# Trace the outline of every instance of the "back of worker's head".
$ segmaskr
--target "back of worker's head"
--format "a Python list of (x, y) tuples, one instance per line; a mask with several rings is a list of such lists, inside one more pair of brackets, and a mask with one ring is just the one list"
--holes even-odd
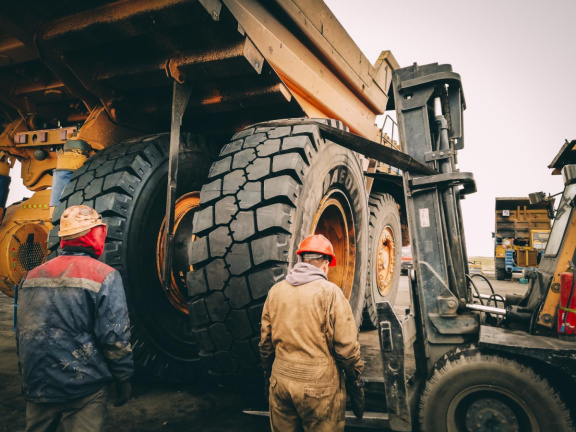
[(107, 227), (102, 218), (94, 209), (84, 205), (78, 205), (67, 208), (63, 213), (60, 220), (60, 230), (58, 234), (61, 238), (61, 249), (71, 251), (82, 251), (87, 248), (92, 254), (99, 258), (103, 252), (107, 231)]
[(336, 266), (336, 259), (332, 243), (327, 238), (320, 234), (317, 234), (306, 237), (301, 243), (297, 252), (296, 252), (302, 262), (310, 264), (321, 269), (327, 273), (328, 271), (328, 267), (332, 267)]
[(306, 263), (322, 269), (326, 272), (330, 264), (331, 259), (329, 256), (320, 254), (312, 253), (304, 253), (300, 255), (300, 262)]

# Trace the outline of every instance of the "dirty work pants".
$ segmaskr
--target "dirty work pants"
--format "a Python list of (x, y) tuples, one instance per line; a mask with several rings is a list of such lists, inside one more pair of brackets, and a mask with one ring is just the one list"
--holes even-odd
[(282, 361), (277, 358), (274, 363), (273, 371), (270, 380), (270, 395), (269, 399), (271, 428), (273, 432), (294, 432), (298, 431), (315, 432), (335, 432), (344, 431), (345, 423), (345, 414), (346, 394), (344, 385), (336, 366), (333, 364), (310, 367)]
[(27, 402), (26, 413), (27, 432), (51, 432), (55, 431), (72, 432), (97, 432), (101, 431), (106, 418), (108, 394), (108, 387), (105, 387), (97, 392), (85, 397), (61, 403), (35, 403)]

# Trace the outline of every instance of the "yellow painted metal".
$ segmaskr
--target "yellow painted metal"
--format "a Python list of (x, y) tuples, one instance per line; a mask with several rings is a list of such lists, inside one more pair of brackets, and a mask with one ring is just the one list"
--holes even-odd
[(26, 151), (28, 153), (26, 159), (21, 160), (21, 176), (24, 186), (33, 191), (43, 190), (51, 186), (52, 180), (52, 171), (56, 168), (57, 162), (57, 156), (55, 151), (48, 151), (46, 159), (39, 161), (33, 157), (34, 148), (27, 148)]
[[(75, 170), (81, 167), (87, 158), (81, 151), (75, 149), (62, 152), (57, 149), (62, 147), (68, 138), (75, 138), (77, 127), (60, 128), (48, 130), (28, 131), (25, 122), (20, 119), (8, 126), (0, 136), (0, 155), (4, 152), (21, 162), (21, 176), (24, 186), (33, 191), (45, 190), (51, 186), (53, 169), (66, 169)], [(34, 156), (34, 152), (41, 148), (44, 152), (45, 159), (39, 160)], [(5, 167), (0, 164), (0, 176), (5, 171)]]
[(34, 147), (62, 145), (72, 136), (76, 133), (77, 129), (74, 125), (73, 127), (70, 127), (53, 129), (19, 132), (14, 135), (14, 142), (16, 147)]
[(92, 111), (75, 138), (86, 142), (95, 150), (100, 150), (113, 144), (122, 142), (130, 138), (143, 135), (143, 131), (127, 127), (112, 121), (106, 109), (102, 107), (98, 107)]
[(70, 150), (57, 152), (57, 163), (56, 168), (59, 169), (71, 170), (74, 171), (82, 166), (88, 157), (80, 150), (76, 149)]
[(323, 62), (341, 79), (347, 83), (347, 87), (373, 111), (379, 111), (386, 102), (389, 80), (392, 70), (380, 65), (388, 63), (397, 69), (399, 67), (389, 51), (384, 51), (374, 67), (368, 60), (329, 9), (323, 2), (306, 0), (276, 0), (277, 4), (281, 7), (324, 58)]
[(549, 236), (551, 231), (549, 230), (531, 230), (531, 238), (530, 240), (531, 248), (537, 250), (545, 250)]
[(16, 134), (20, 132), (24, 132), (28, 130), (26, 123), (23, 119), (17, 119), (7, 126), (0, 135), (0, 150), (4, 151), (20, 159), (29, 157), (29, 153), (23, 149), (17, 148), (16, 147), (13, 139)]
[[(9, 176), (10, 171), (11, 167), (10, 164), (6, 163), (0, 161), (0, 175), (5, 176)], [(0, 151), (0, 155), (1, 157), (1, 153)]]
[(40, 132), (29, 132), (25, 120), (19, 119), (9, 124), (0, 135), (0, 150), (9, 154), (13, 157), (21, 162), (21, 176), (24, 186), (33, 191), (43, 190), (51, 186), (52, 177), (51, 174), (56, 167), (57, 158), (55, 152), (46, 148), (46, 159), (39, 161), (34, 156), (34, 152), (41, 145), (17, 145), (14, 141), (16, 137), (36, 133)]
[[(183, 284), (179, 284), (177, 279), (181, 281), (186, 280), (186, 273), (176, 274), (172, 268), (171, 277), (171, 290), (164, 292), (173, 307), (183, 314), (188, 315), (188, 298), (187, 293), (182, 292), (180, 288)], [(173, 235), (177, 231), (181, 222), (189, 213), (197, 210), (200, 204), (200, 192), (191, 192), (184, 195), (177, 200), (175, 204), (174, 215), (174, 224)], [(165, 219), (160, 228), (157, 244), (157, 269), (159, 280), (162, 281), (162, 269), (164, 257), (164, 252), (166, 239), (165, 232)], [(191, 243), (196, 240), (196, 236), (192, 235), (190, 239)], [(194, 271), (191, 265), (188, 271)]]
[[(518, 267), (536, 267), (538, 264), (537, 255), (540, 248), (533, 248), (533, 241), (534, 233), (550, 232), (550, 220), (547, 210), (543, 208), (529, 208), (527, 198), (520, 197), (516, 198), (497, 198), (497, 209), (495, 213), (495, 235), (502, 238), (502, 244), (495, 244), (494, 258), (505, 259), (505, 249), (510, 249), (514, 250), (514, 258)], [(512, 203), (505, 209), (505, 204), (508, 199)], [(502, 211), (507, 210), (507, 217)]]
[(342, 192), (336, 189), (329, 192), (323, 198), (315, 214), (312, 226), (311, 234), (321, 234), (330, 240), (333, 246), (337, 264), (336, 266), (331, 268), (328, 275), (328, 280), (339, 286), (342, 290), (346, 298), (350, 300), (352, 294), (355, 269), (356, 237), (356, 233), (354, 227), (352, 210), (347, 198)]
[(10, 296), (14, 296), (14, 287), (29, 270), (45, 261), (47, 254), (47, 241), (48, 233), (52, 227), (51, 220), (52, 210), (49, 205), (50, 195), (50, 190), (45, 190), (36, 193), (29, 199), (21, 203), (13, 205), (7, 208), (0, 230), (0, 291)]
[(397, 269), (395, 264), (396, 250), (396, 241), (394, 237), (394, 234), (390, 226), (386, 226), (380, 234), (377, 252), (375, 273), (378, 290), (382, 296), (388, 295), (392, 287), (392, 281), (394, 277), (394, 274)]
[(559, 255), (558, 263), (544, 303), (538, 317), (538, 324), (551, 328), (555, 325), (555, 320), (543, 319), (544, 316), (551, 317), (556, 316), (560, 295), (560, 291), (555, 292), (552, 288), (556, 284), (560, 284), (561, 280), (561, 274), (568, 271), (570, 268), (570, 262), (576, 249), (576, 217), (573, 215), (564, 238), (565, 240)]
[(342, 120), (353, 132), (374, 140), (378, 138), (378, 129), (375, 125), (376, 115), (383, 113), (388, 99), (387, 91), (390, 85), (393, 70), (399, 66), (390, 52), (384, 51), (373, 67), (322, 1), (280, 0), (275, 1), (305, 36), (306, 43), (282, 22), (279, 17), (272, 15), (262, 2), (255, 0), (223, 0), (224, 4), (228, 7), (254, 44), (279, 75), (309, 117), (326, 117)]

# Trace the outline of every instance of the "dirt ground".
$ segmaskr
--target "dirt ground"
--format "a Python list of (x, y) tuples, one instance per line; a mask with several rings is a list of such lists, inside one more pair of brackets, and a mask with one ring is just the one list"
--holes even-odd
[[(214, 432), (225, 431), (270, 431), (268, 419), (246, 415), (241, 410), (249, 408), (245, 400), (229, 388), (209, 382), (196, 385), (170, 385), (159, 383), (134, 382), (133, 398), (124, 407), (115, 408), (109, 404), (109, 417), (104, 431), (178, 431), (193, 430)], [(21, 380), (17, 370), (17, 360), (13, 326), (13, 299), (0, 293), (0, 431), (25, 431), (25, 402), (20, 393)], [(378, 337), (376, 331), (361, 332), (360, 340), (363, 345), (363, 355), (368, 364), (365, 375), (378, 375), (382, 369), (378, 348)], [(502, 294), (511, 293), (523, 294), (527, 286), (518, 283), (493, 281), (493, 274), (487, 273), (497, 292)], [(396, 309), (400, 311), (409, 305), (408, 278), (402, 275)], [(484, 282), (479, 284), (482, 292), (489, 293)], [(347, 428), (347, 432), (360, 431), (355, 428)]]

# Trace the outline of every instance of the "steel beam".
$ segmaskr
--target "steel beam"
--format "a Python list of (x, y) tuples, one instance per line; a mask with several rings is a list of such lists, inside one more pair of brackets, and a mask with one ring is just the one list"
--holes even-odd
[(188, 104), (190, 98), (192, 87), (188, 84), (181, 84), (175, 81), (173, 85), (173, 97), (170, 140), (168, 176), (167, 197), (165, 223), (165, 237), (162, 278), (164, 290), (169, 291), (171, 287), (172, 241), (173, 243), (174, 213), (174, 207), (176, 199), (178, 167), (180, 143), (180, 131), (182, 122), (182, 118)]

